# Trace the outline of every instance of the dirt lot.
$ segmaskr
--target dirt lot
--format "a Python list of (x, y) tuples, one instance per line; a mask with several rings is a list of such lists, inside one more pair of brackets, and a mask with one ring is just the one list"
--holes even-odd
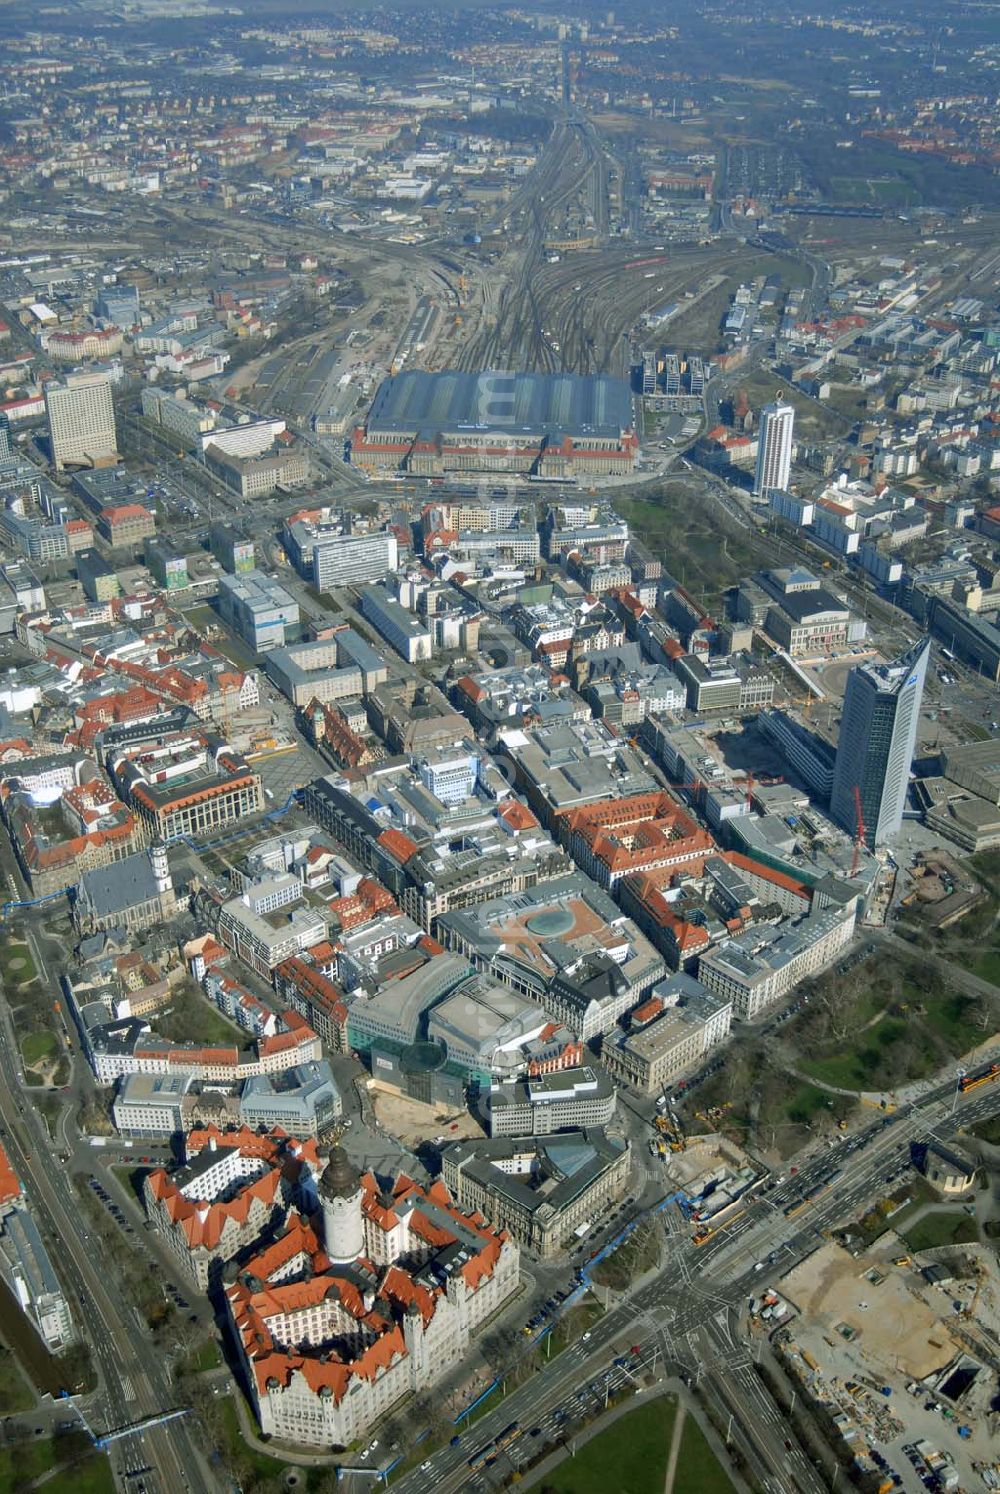
[[(927, 1301), (915, 1271), (892, 1266), (892, 1259), (906, 1249), (894, 1234), (883, 1238), (888, 1242), (856, 1259), (837, 1244), (828, 1243), (783, 1279), (780, 1290), (799, 1311), (804, 1319), (822, 1331), (823, 1338), (835, 1344), (843, 1338), (838, 1325), (845, 1324), (854, 1332), (853, 1349), (874, 1368), (880, 1364), (897, 1365), (906, 1376), (919, 1379), (942, 1367), (953, 1358), (957, 1348), (936, 1309), (938, 1304)], [(874, 1267), (884, 1279), (876, 1285), (864, 1275)]]
[(465, 1110), (455, 1111), (417, 1101), (376, 1084), (370, 1090), (377, 1119), (386, 1130), (408, 1148), (414, 1149), (422, 1143), (443, 1134), (450, 1141), (484, 1135), (483, 1129), (476, 1119)]

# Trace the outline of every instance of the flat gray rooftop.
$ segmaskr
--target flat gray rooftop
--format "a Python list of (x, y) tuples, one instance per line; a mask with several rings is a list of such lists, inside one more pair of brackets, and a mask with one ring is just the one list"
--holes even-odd
[(377, 392), (367, 419), (368, 432), (414, 431), (430, 434), (456, 430), (494, 430), (525, 433), (586, 434), (614, 439), (633, 425), (632, 396), (626, 383), (606, 375), (585, 376), (563, 373), (554, 375), (489, 371), (476, 373), (448, 370), (436, 373), (408, 369), (385, 380)]

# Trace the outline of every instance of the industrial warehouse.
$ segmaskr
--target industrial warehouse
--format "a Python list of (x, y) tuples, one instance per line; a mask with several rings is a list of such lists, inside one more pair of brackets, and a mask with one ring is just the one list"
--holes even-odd
[(639, 450), (629, 386), (609, 376), (496, 372), (466, 373), (455, 371), (432, 373), (410, 370), (385, 379), (377, 392), (364, 426), (355, 429), (351, 442), (351, 462), (371, 476), (402, 472), (431, 478), (449, 473), (499, 472), (562, 480), (627, 475), (633, 471)]

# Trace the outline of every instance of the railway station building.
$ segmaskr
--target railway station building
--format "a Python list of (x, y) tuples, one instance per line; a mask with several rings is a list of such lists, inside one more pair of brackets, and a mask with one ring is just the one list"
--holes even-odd
[(515, 473), (525, 477), (572, 480), (632, 473), (639, 452), (631, 392), (624, 382), (605, 375), (443, 371), (439, 373), (409, 370), (386, 379), (378, 389), (364, 425), (356, 428), (351, 439), (351, 462), (373, 477), (402, 473), (430, 477), (459, 473)]

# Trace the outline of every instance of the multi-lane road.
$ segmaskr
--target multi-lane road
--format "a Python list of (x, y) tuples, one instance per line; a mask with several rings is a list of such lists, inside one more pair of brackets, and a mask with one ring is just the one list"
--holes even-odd
[[(9, 1008), (5, 1000), (0, 1001), (0, 1110), (4, 1143), (43, 1229), (58, 1241), (57, 1268), (75, 1319), (87, 1337), (99, 1383), (97, 1392), (85, 1398), (87, 1422), (98, 1435), (115, 1432), (178, 1407), (165, 1357), (150, 1349), (148, 1328), (117, 1288), (106, 1261), (101, 1259), (98, 1236), (91, 1233), (69, 1176), (59, 1161), (59, 1148), (24, 1090)], [(186, 1416), (164, 1424), (129, 1433), (110, 1444), (109, 1455), (120, 1488), (133, 1490), (141, 1481), (147, 1494), (215, 1494), (220, 1486), (208, 1466)]]
[[(883, 1116), (866, 1130), (819, 1149), (802, 1163), (797, 1174), (756, 1199), (739, 1219), (698, 1248), (667, 1210), (665, 1264), (656, 1275), (633, 1290), (580, 1340), (508, 1396), (453, 1445), (442, 1447), (428, 1459), (430, 1467), (410, 1471), (396, 1486), (413, 1494), (422, 1494), (431, 1476), (438, 1494), (453, 1494), (472, 1486), (469, 1459), (511, 1423), (519, 1423), (522, 1449), (538, 1447), (530, 1432), (537, 1426), (550, 1430), (561, 1412), (574, 1416), (581, 1387), (599, 1384), (614, 1359), (636, 1343), (647, 1358), (654, 1346), (662, 1363), (685, 1375), (732, 1422), (728, 1429), (761, 1486), (778, 1494), (818, 1494), (826, 1486), (792, 1435), (755, 1371), (739, 1321), (745, 1299), (765, 1281), (784, 1274), (824, 1242), (830, 1229), (862, 1211), (888, 1187), (887, 1180), (907, 1166), (911, 1143), (930, 1137), (945, 1137), (1000, 1109), (1000, 1087), (960, 1097), (952, 1081), (931, 1090), (907, 1110)], [(829, 1190), (789, 1218), (784, 1212), (833, 1167), (841, 1173)]]

